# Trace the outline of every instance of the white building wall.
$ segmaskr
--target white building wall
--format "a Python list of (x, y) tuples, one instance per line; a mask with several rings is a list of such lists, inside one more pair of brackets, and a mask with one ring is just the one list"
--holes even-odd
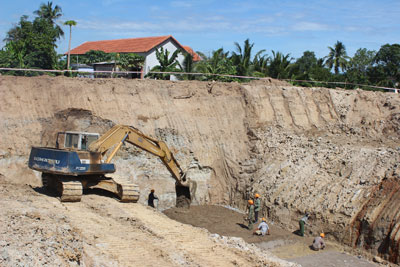
[[(145, 58), (144, 74), (146, 75), (152, 68), (158, 65), (159, 65), (159, 63), (156, 56), (156, 49), (152, 49), (149, 53)], [(179, 46), (174, 42), (170, 40), (172, 39), (168, 39), (167, 42), (164, 43), (160, 46), (155, 47), (160, 50), (160, 47), (163, 47), (164, 51), (166, 50), (170, 51), (169, 52), (170, 57), (178, 48)], [(180, 53), (177, 59), (181, 65), (183, 63), (184, 57), (182, 53)], [(171, 79), (175, 79), (172, 76)]]

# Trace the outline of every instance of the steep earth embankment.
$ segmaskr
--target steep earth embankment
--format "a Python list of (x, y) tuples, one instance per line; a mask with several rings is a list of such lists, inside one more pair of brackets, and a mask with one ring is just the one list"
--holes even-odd
[[(37, 78), (7, 77), (1, 76), (0, 134), (2, 138), (0, 145), (0, 173), (9, 181), (40, 185), (38, 175), (25, 167), (31, 145), (54, 145), (56, 133), (63, 130), (76, 130), (102, 133), (114, 124), (126, 124), (135, 126), (147, 134), (166, 141), (180, 163), (198, 184), (194, 203), (222, 203), (244, 208), (245, 200), (255, 192), (262, 193), (264, 213), (271, 219), (289, 229), (295, 229), (300, 215), (308, 210), (312, 215), (312, 226), (309, 233), (327, 232), (328, 236), (350, 245), (364, 248), (394, 262), (399, 262), (399, 203), (398, 196), (399, 172), (400, 100), (398, 94), (359, 91), (330, 90), (323, 88), (300, 88), (273, 81), (254, 82), (249, 84), (198, 82), (178, 82), (143, 80), (98, 80), (41, 77)], [(116, 161), (119, 176), (126, 177), (140, 185), (142, 192), (142, 202), (152, 186), (160, 195), (161, 208), (172, 207), (175, 201), (174, 182), (158, 159), (132, 147), (126, 147)]]

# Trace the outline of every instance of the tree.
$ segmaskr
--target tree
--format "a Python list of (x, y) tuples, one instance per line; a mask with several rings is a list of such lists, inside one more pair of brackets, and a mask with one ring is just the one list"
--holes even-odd
[(9, 30), (5, 39), (7, 50), (18, 63), (18, 67), (25, 67), (49, 69), (55, 68), (57, 58), (56, 49), (57, 31), (48, 20), (38, 17), (32, 22), (28, 20), (28, 16), (22, 16), (18, 24)]
[(91, 50), (87, 52), (86, 52), (80, 59), (83, 64), (87, 64), (90, 65), (94, 63), (102, 62), (106, 62), (112, 60), (113, 57), (115, 57), (115, 55), (111, 53), (105, 53), (104, 51), (96, 50)]
[(71, 46), (72, 30), (72, 26), (76, 26), (77, 25), (76, 21), (72, 20), (69, 20), (65, 22), (64, 21), (64, 25), (66, 25), (70, 27), (69, 46), (68, 44), (68, 54), (67, 58), (68, 56), (67, 63), (67, 69), (71, 68), (70, 67), (70, 50)]
[[(121, 54), (117, 54), (116, 56), (117, 60), (117, 64), (120, 69), (120, 70), (133, 71), (137, 71), (141, 69), (144, 63), (144, 57), (136, 54), (134, 53), (125, 53)], [(137, 75), (132, 74), (134, 75), (129, 75), (129, 77), (140, 77), (140, 74), (135, 74)]]
[(349, 82), (359, 84), (369, 84), (368, 70), (373, 67), (375, 55), (376, 55), (376, 51), (368, 50), (365, 48), (361, 49), (361, 48), (356, 51), (355, 55), (349, 60), (349, 61), (346, 73), (346, 78)]
[(332, 49), (332, 47), (328, 47), (330, 51), (328, 56), (326, 56), (326, 63), (325, 63), (330, 69), (334, 68), (335, 75), (339, 73), (339, 68), (343, 70), (342, 71), (346, 70), (348, 57), (347, 54), (346, 49), (343, 43), (339, 41), (338, 40)]
[[(151, 71), (162, 72), (178, 72), (182, 69), (178, 69), (179, 63), (177, 60), (178, 55), (182, 52), (181, 51), (180, 49), (175, 50), (170, 57), (170, 52), (162, 47), (159, 48), (161, 49), (156, 49), (156, 57), (159, 63), (160, 64), (156, 66), (151, 69)], [(152, 77), (169, 80), (170, 78), (170, 74), (151, 74), (148, 76)]]
[[(254, 43), (250, 44), (249, 38), (244, 41), (243, 49), (236, 41), (234, 44), (238, 53), (234, 52), (232, 54), (232, 60), (233, 64), (236, 68), (236, 74), (240, 76), (246, 76), (250, 74), (251, 70), (250, 66), (252, 65), (251, 57), (251, 53), (254, 45)], [(257, 52), (255, 58), (262, 54), (265, 50), (260, 50), (262, 51)]]
[(289, 77), (289, 69), (291, 62), (290, 54), (284, 55), (284, 54), (280, 52), (276, 52), (272, 50), (273, 57), (270, 61), (269, 67), (268, 68), (268, 72), (269, 76), (273, 78), (284, 79)]
[[(229, 52), (225, 52), (222, 47), (220, 49), (213, 51), (211, 57), (207, 57), (207, 56), (199, 52), (200, 56), (203, 60), (197, 63), (195, 68), (197, 72), (201, 72), (207, 74), (219, 74), (234, 75), (236, 72), (235, 66), (233, 66), (232, 61), (229, 57)], [(206, 75), (201, 79), (207, 80), (230, 81), (232, 81), (232, 78), (212, 75)]]
[(253, 70), (251, 71), (253, 71), (252, 75), (260, 77), (265, 77), (268, 71), (268, 66), (270, 59), (267, 55), (256, 54), (256, 56), (254, 57), (252, 66)]
[(377, 53), (374, 59), (375, 66), (369, 69), (368, 74), (371, 80), (381, 86), (394, 87), (400, 88), (400, 44), (384, 44)]
[(47, 4), (42, 3), (39, 8), (38, 10), (34, 11), (34, 15), (35, 14), (39, 17), (47, 20), (52, 24), (50, 25), (55, 26), (56, 31), (57, 35), (57, 38), (63, 37), (64, 33), (62, 29), (58, 24), (57, 26), (56, 20), (60, 18), (62, 15), (62, 11), (61, 7), (57, 5), (53, 8), (51, 0), (50, 2), (47, 2)]
[[(182, 70), (186, 73), (190, 73), (193, 72), (194, 68), (194, 64), (193, 57), (190, 53), (185, 53), (185, 56), (181, 68), (182, 66)], [(194, 80), (195, 78), (195, 76), (190, 74), (184, 74), (182, 78), (186, 80)]]

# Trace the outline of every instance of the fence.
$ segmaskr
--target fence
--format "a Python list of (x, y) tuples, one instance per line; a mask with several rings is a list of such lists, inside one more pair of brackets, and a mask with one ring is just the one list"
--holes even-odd
[[(68, 73), (72, 73), (81, 74), (81, 77), (86, 77), (95, 78), (90, 76), (92, 75), (109, 73), (111, 78), (113, 77), (119, 77), (132, 74), (140, 75), (143, 73), (140, 71), (101, 71), (69, 70), (58, 70), (36, 69), (12, 68), (0, 68), (0, 71), (21, 71), (21, 72), (58, 73), (63, 74)], [(389, 92), (400, 93), (400, 89), (398, 88), (385, 87), (344, 82), (335, 82), (321, 81), (305, 80), (283, 79), (275, 79), (288, 82), (299, 82), (321, 84), (326, 84), (348, 86), (353, 86), (361, 88), (367, 88), (380, 89)], [(164, 74), (177, 76), (181, 75), (202, 76), (210, 76), (227, 78), (231, 78), (253, 80), (267, 80), (272, 79), (267, 77), (239, 76), (235, 75), (220, 74), (204, 73), (198, 73), (176, 72), (161, 72), (149, 71), (148, 74)]]

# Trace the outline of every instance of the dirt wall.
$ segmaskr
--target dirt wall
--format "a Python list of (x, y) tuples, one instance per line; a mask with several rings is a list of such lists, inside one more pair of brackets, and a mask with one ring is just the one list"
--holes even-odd
[[(255, 192), (262, 193), (264, 213), (271, 219), (289, 229), (295, 229), (300, 215), (307, 211), (313, 215), (309, 235), (322, 231), (347, 244), (361, 247), (398, 263), (398, 212), (397, 187), (399, 180), (400, 99), (397, 94), (361, 91), (357, 90), (349, 91), (320, 88), (301, 88), (274, 81), (254, 82), (249, 84), (201, 82), (179, 82), (144, 80), (124, 80), (55, 78), (47, 77), (29, 78), (0, 76), (1, 103), (0, 108), (0, 173), (17, 181), (39, 185), (38, 174), (25, 167), (31, 145), (53, 145), (56, 131), (73, 130), (105, 132), (112, 124), (133, 125), (147, 134), (165, 141), (172, 150), (180, 164), (189, 171), (189, 176), (199, 183), (194, 203), (222, 203), (244, 208), (245, 200)], [(117, 174), (138, 183), (142, 190), (141, 201), (144, 202), (150, 188), (155, 188), (160, 197), (161, 208), (172, 207), (175, 201), (174, 182), (157, 158), (131, 147), (125, 147), (116, 158)]]

